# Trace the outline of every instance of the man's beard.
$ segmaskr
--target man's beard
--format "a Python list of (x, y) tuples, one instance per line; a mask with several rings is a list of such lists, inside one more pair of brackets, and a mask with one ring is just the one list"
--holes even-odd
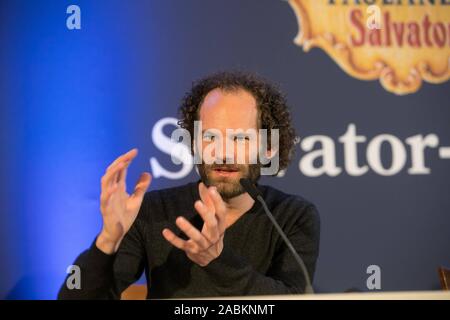
[[(208, 165), (204, 163), (197, 166), (201, 179), (206, 186), (215, 186), (225, 202), (232, 198), (240, 195), (246, 192), (240, 183), (240, 178), (249, 178), (254, 184), (259, 180), (261, 172), (261, 165), (259, 164), (240, 165), (230, 164), (216, 164)], [(224, 177), (214, 174), (214, 170), (219, 168), (236, 171), (233, 177)]]

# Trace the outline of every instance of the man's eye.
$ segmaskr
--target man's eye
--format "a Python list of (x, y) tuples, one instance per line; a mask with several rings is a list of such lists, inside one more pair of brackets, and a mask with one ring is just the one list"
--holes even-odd
[(234, 141), (248, 141), (249, 139), (249, 137), (244, 135), (242, 136), (236, 136), (234, 137)]
[(204, 134), (203, 138), (204, 140), (205, 141), (209, 142), (214, 140), (215, 136), (212, 134)]

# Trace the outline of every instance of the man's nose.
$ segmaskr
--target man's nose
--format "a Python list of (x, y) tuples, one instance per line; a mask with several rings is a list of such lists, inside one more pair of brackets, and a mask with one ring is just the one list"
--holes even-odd
[(220, 144), (216, 144), (214, 150), (214, 159), (215, 163), (227, 163), (234, 163), (235, 155), (235, 147), (233, 143), (233, 141), (231, 141), (224, 139), (222, 143)]

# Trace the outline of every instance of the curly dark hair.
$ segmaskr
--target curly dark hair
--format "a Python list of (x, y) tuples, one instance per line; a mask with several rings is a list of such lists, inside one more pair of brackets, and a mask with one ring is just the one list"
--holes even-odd
[(271, 129), (279, 129), (279, 170), (285, 169), (288, 165), (293, 155), (296, 137), (295, 129), (292, 125), (291, 117), (285, 96), (281, 92), (275, 85), (262, 78), (251, 73), (238, 71), (228, 71), (213, 74), (194, 82), (190, 91), (186, 93), (182, 100), (179, 110), (180, 116), (178, 123), (180, 127), (188, 130), (192, 138), (194, 135), (194, 121), (198, 120), (200, 107), (204, 99), (209, 92), (217, 88), (226, 91), (233, 91), (241, 89), (245, 90), (251, 94), (255, 98), (258, 109), (258, 121), (259, 129), (267, 129), (268, 141), (268, 148), (270, 145)]

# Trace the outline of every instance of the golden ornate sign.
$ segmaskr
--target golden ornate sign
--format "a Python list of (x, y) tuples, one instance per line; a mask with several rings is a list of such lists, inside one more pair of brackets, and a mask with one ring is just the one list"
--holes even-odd
[(346, 73), (354, 77), (363, 80), (379, 79), (384, 88), (389, 91), (401, 95), (416, 92), (421, 86), (423, 80), (435, 84), (447, 81), (450, 77), (450, 0), (288, 0), (296, 14), (299, 25), (299, 32), (294, 41), (298, 45), (303, 47), (306, 52), (315, 46), (324, 49)]

